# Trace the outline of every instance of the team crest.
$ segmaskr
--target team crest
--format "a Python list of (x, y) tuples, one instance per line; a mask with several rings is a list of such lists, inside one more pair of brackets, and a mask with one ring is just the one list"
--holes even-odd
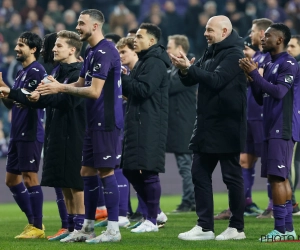
[(276, 74), (279, 67), (279, 64), (276, 64), (275, 68), (273, 69), (272, 74)]
[(93, 71), (97, 71), (100, 70), (101, 66), (102, 65), (98, 63), (98, 64), (95, 65), (93, 69)]
[(292, 85), (293, 81), (293, 75), (285, 75), (285, 82), (289, 84), (290, 85)]

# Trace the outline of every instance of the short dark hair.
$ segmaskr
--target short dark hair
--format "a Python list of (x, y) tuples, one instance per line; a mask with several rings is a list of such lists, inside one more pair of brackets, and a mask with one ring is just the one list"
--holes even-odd
[(256, 24), (256, 27), (260, 30), (264, 30), (264, 31), (273, 24), (273, 21), (267, 18), (262, 18), (258, 19), (254, 19), (252, 22), (252, 24)]
[(41, 51), (41, 53), (43, 57), (44, 63), (49, 63), (53, 64), (54, 62), (54, 54), (52, 50), (55, 44), (55, 42), (57, 38), (57, 33), (55, 32), (56, 33), (52, 33), (45, 35), (42, 48)]
[(300, 35), (293, 35), (292, 34), (291, 39), (293, 38), (298, 40), (297, 41), (298, 45), (300, 45)]
[(139, 28), (139, 29), (143, 29), (147, 30), (147, 33), (153, 35), (156, 39), (158, 41), (160, 40), (161, 34), (161, 29), (157, 26), (155, 24), (149, 23), (142, 23)]
[(115, 44), (118, 43), (118, 42), (121, 38), (122, 37), (117, 34), (113, 33), (109, 33), (104, 36), (106, 39), (111, 39)]
[(291, 32), (290, 30), (285, 24), (281, 23), (275, 23), (271, 25), (270, 28), (277, 30), (281, 32), (282, 32), (284, 39), (284, 46), (286, 47), (288, 44), (291, 38)]
[(139, 28), (132, 28), (134, 29), (130, 29), (128, 32), (128, 33), (132, 33), (136, 34), (136, 33), (138, 29)]
[(38, 60), (42, 46), (42, 39), (36, 34), (31, 32), (25, 31), (27, 32), (23, 32), (19, 37), (22, 41), (23, 42), (31, 49), (36, 48), (34, 55), (36, 59), (37, 60)]
[(84, 10), (79, 14), (82, 15), (88, 15), (93, 19), (98, 21), (103, 24), (105, 21), (104, 16), (102, 12), (96, 9), (86, 9), (88, 10)]
[(80, 36), (75, 32), (66, 30), (62, 30), (57, 33), (57, 37), (63, 38), (67, 39), (66, 42), (69, 46), (74, 47), (75, 47), (76, 51), (75, 55), (77, 58), (80, 54), (83, 42), (80, 40)]

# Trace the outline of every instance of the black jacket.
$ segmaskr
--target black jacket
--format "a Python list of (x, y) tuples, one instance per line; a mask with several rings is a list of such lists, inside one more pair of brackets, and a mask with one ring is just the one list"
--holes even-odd
[(177, 72), (178, 70), (173, 66), (168, 70), (169, 84), (169, 104), (168, 127), (168, 131), (166, 152), (184, 154), (191, 154), (192, 152), (188, 147), (192, 134), (195, 120), (196, 116), (196, 99), (197, 85), (189, 87), (183, 85), (180, 80)]
[(244, 74), (238, 64), (238, 60), (244, 57), (243, 50), (243, 39), (239, 37), (234, 30), (227, 38), (220, 42), (212, 45), (207, 49), (203, 57), (194, 65), (189, 68), (187, 76), (179, 73), (181, 80), (184, 85), (189, 86), (199, 83), (198, 91), (197, 112), (197, 116), (193, 134), (189, 148), (194, 151), (205, 153), (236, 153), (241, 152), (244, 148), (246, 133), (246, 79)]
[[(46, 122), (45, 131), (44, 154), (44, 158), (41, 185), (45, 186), (67, 188), (71, 188), (79, 190), (83, 190), (83, 182), (80, 174), (82, 153), (82, 149), (86, 120), (85, 99), (67, 94), (60, 93), (53, 95), (41, 96), (37, 103), (29, 102), (23, 93), (19, 90), (11, 91), (9, 97), (26, 105), (37, 108), (46, 108)], [(62, 83), (71, 83), (77, 81), (79, 76), (82, 63), (74, 63), (70, 64), (60, 64), (54, 70), (52, 74), (56, 80)]]
[(168, 121), (168, 90), (167, 67), (171, 66), (170, 60), (164, 48), (160, 45), (152, 45), (149, 49), (139, 53), (139, 60), (132, 71), (130, 75), (122, 75), (123, 94), (128, 98), (127, 102), (125, 122), (123, 147), (122, 168), (133, 170), (146, 170), (158, 172), (164, 172), (165, 155)]

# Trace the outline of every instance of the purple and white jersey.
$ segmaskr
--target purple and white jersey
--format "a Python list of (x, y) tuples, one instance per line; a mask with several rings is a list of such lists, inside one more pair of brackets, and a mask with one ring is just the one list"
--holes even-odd
[[(23, 108), (19, 108), (15, 105), (13, 105), (12, 110), (10, 140), (15, 141), (34, 141), (36, 140), (40, 142), (44, 142), (44, 131), (43, 124), (44, 111), (41, 109), (36, 109), (27, 107)], [(41, 81), (46, 73), (45, 69), (41, 64), (35, 61), (29, 65), (18, 72), (12, 89), (24, 88), (30, 91), (35, 90), (38, 85)]]
[(263, 78), (271, 84), (276, 85), (281, 84), (288, 88), (288, 91), (282, 99), (277, 99), (272, 97), (265, 93), (263, 96), (263, 112), (264, 116), (263, 123), (265, 140), (277, 138), (280, 138), (288, 140), (292, 138), (296, 141), (299, 141), (300, 112), (299, 99), (300, 96), (299, 89), (300, 80), (299, 75), (299, 67), (297, 61), (287, 53), (283, 52), (273, 57), (271, 62), (266, 65)]
[(90, 47), (86, 50), (84, 63), (79, 76), (85, 79), (85, 86), (90, 86), (93, 78), (97, 78), (105, 80), (105, 83), (99, 98), (95, 100), (91, 99), (86, 99), (87, 119), (87, 128), (90, 130), (106, 130), (111, 131), (116, 127), (120, 129), (123, 128), (122, 90), (121, 81), (121, 63), (119, 54), (113, 43), (103, 39), (96, 45), (94, 47)]
[[(262, 121), (263, 119), (263, 107), (257, 104), (254, 97), (250, 86), (249, 85), (247, 92), (247, 120), (252, 121)], [(254, 55), (252, 59), (253, 59), (253, 61), (258, 63), (258, 68), (264, 68), (267, 63), (271, 61), (271, 57), (269, 53), (264, 53), (260, 51), (257, 51)]]

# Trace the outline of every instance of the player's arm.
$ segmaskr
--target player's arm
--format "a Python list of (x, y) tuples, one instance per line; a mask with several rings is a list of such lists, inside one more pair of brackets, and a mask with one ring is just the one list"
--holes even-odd
[(52, 77), (47, 78), (52, 81), (50, 83), (39, 85), (37, 89), (41, 95), (44, 95), (60, 93), (65, 93), (70, 94), (76, 96), (90, 98), (96, 99), (100, 96), (105, 80), (93, 77), (92, 81), (90, 86), (84, 87), (84, 78), (80, 77), (79, 78), (77, 82), (69, 84), (61, 84)]
[(285, 96), (289, 89), (286, 85), (280, 84), (272, 84), (266, 80), (261, 76), (257, 70), (255, 70), (249, 73), (250, 76), (253, 80), (250, 84), (257, 88), (261, 89), (262, 92), (267, 94), (276, 99), (281, 99)]

